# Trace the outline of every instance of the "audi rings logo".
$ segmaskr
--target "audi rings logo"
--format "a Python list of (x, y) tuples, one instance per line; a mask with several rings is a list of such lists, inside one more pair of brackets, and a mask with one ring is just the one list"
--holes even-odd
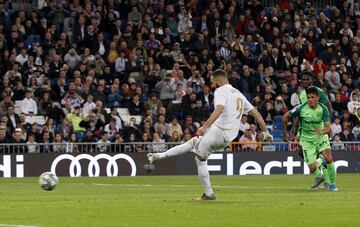
[(93, 177), (98, 177), (100, 174), (100, 166), (98, 160), (103, 159), (108, 160), (106, 168), (106, 176), (118, 176), (119, 170), (118, 164), (117, 164), (116, 160), (120, 159), (124, 159), (130, 164), (131, 168), (131, 176), (136, 176), (136, 165), (133, 159), (129, 156), (125, 154), (119, 154), (112, 156), (105, 154), (99, 154), (94, 156), (87, 154), (82, 154), (75, 156), (68, 154), (64, 154), (55, 158), (51, 166), (51, 172), (56, 173), (56, 168), (59, 163), (63, 160), (70, 160), (71, 162), (69, 168), (69, 173), (70, 177), (77, 177), (81, 176), (82, 172), (82, 168), (79, 160), (89, 160), (88, 171), (88, 176)]

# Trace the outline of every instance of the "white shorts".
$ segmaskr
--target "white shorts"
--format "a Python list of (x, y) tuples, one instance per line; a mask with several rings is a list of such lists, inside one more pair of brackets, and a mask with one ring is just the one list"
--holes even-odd
[(216, 151), (221, 150), (223, 150), (229, 143), (224, 137), (222, 130), (216, 126), (213, 126), (208, 129), (204, 135), (205, 136), (199, 137), (199, 138), (195, 145), (193, 150), (191, 151), (201, 157), (202, 159), (207, 160), (210, 155)]

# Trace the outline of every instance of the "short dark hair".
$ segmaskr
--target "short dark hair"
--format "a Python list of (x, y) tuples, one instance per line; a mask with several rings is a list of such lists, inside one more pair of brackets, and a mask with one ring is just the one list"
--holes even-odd
[(313, 86), (309, 86), (306, 90), (306, 94), (308, 95), (309, 94), (316, 94), (316, 96), (319, 96), (317, 88)]
[(213, 76), (214, 78), (217, 77), (221, 76), (224, 77), (228, 78), (228, 75), (226, 71), (225, 73), (225, 71), (221, 69), (218, 69), (213, 72)]

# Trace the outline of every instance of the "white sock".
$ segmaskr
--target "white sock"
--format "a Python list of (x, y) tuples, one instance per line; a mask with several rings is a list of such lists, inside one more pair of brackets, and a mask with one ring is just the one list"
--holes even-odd
[(198, 172), (199, 178), (201, 182), (203, 185), (205, 192), (206, 195), (210, 196), (213, 192), (210, 181), (210, 177), (207, 165), (207, 161), (200, 161), (196, 156), (195, 158), (198, 169)]
[(183, 154), (191, 151), (193, 147), (193, 141), (197, 138), (193, 138), (191, 139), (185, 143), (178, 145), (170, 149), (165, 152), (161, 153), (158, 153), (160, 159), (166, 158)]

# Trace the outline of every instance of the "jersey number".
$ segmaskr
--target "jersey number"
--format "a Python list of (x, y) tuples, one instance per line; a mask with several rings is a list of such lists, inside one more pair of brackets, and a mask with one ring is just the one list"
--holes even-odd
[(242, 106), (243, 102), (241, 98), (239, 96), (239, 98), (237, 98), (236, 102), (237, 104), (236, 111), (240, 114), (236, 117), (239, 118), (240, 118), (242, 111)]

